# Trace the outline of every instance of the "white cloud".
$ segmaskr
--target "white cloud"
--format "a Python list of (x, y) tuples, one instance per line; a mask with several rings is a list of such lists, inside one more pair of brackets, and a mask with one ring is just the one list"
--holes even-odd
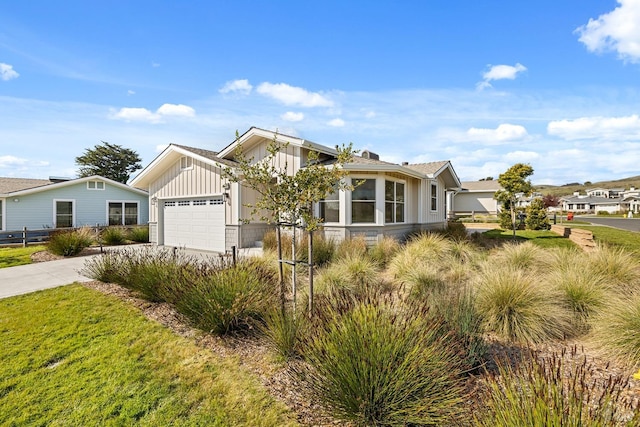
[(17, 166), (25, 165), (28, 161), (27, 159), (15, 157), (16, 156), (7, 155), (3, 155), (5, 156), (0, 156), (0, 167), (4, 167)]
[(160, 67), (160, 64), (156, 62), (152, 62), (151, 65), (153, 68), (157, 68)]
[(134, 108), (126, 107), (122, 108), (116, 112), (111, 114), (110, 118), (119, 119), (131, 122), (139, 122), (158, 123), (162, 122), (163, 117), (195, 117), (195, 110), (191, 107), (181, 104), (164, 104), (154, 112), (153, 112), (145, 108)]
[(282, 120), (294, 122), (298, 122), (303, 120), (304, 118), (304, 114), (299, 112), (293, 112), (289, 111), (282, 115), (281, 116)]
[(466, 133), (469, 138), (477, 141), (492, 144), (499, 144), (509, 142), (526, 140), (530, 138), (526, 128), (520, 125), (506, 124), (500, 124), (496, 129), (482, 128), (469, 128)]
[(564, 120), (552, 121), (548, 123), (547, 130), (548, 134), (558, 136), (567, 140), (604, 138), (609, 139), (635, 140), (640, 139), (640, 117), (634, 113), (634, 115), (618, 117), (584, 117), (571, 120)]
[(514, 80), (518, 74), (523, 72), (527, 70), (525, 66), (519, 63), (516, 63), (515, 66), (505, 65), (497, 65), (489, 66), (489, 70), (483, 73), (483, 81), (477, 83), (476, 87), (480, 90), (487, 88), (492, 87), (490, 82), (496, 80), (501, 80), (505, 79)]
[(134, 95), (136, 92), (132, 90), (128, 90), (127, 93), (128, 96)]
[(618, 0), (619, 6), (612, 11), (601, 15), (596, 19), (589, 19), (588, 23), (576, 29), (575, 32), (580, 35), (579, 40), (592, 52), (603, 52), (610, 51), (617, 52), (619, 58), (633, 63), (640, 62), (640, 25), (640, 0)]
[(253, 87), (247, 79), (240, 79), (226, 82), (224, 86), (218, 92), (225, 94), (230, 93), (238, 93), (248, 95), (251, 91)]
[(272, 98), (281, 102), (286, 105), (298, 105), (304, 107), (329, 107), (333, 106), (333, 101), (318, 93), (310, 92), (302, 88), (288, 85), (289, 84), (281, 83), (274, 84), (267, 82), (263, 82), (257, 88), (257, 92), (262, 95)]
[(191, 117), (195, 116), (195, 110), (191, 107), (186, 105), (180, 104), (169, 104), (165, 103), (157, 110), (157, 114), (164, 116), (170, 116)]
[(540, 154), (532, 151), (513, 151), (503, 155), (504, 160), (510, 163), (530, 163), (540, 158)]
[(342, 127), (345, 125), (345, 121), (344, 120), (339, 118), (335, 118), (327, 123), (327, 125), (334, 127)]
[(13, 66), (5, 63), (0, 63), (0, 78), (1, 80), (6, 81), (19, 77), (19, 73), (16, 72), (13, 68)]

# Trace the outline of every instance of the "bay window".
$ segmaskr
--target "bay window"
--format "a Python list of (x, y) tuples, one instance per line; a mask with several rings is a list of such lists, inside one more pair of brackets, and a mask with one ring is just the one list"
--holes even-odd
[(386, 180), (385, 183), (385, 223), (401, 223), (405, 221), (404, 217), (405, 209), (405, 184), (400, 182), (390, 181)]
[(352, 223), (375, 223), (376, 201), (376, 179), (364, 179), (362, 180), (358, 180), (359, 185), (352, 191)]

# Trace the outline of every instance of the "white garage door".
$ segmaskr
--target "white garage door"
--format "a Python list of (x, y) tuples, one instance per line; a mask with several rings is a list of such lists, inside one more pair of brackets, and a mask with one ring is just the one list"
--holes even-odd
[(204, 250), (225, 252), (225, 208), (222, 196), (203, 199), (184, 199), (164, 202), (164, 245)]

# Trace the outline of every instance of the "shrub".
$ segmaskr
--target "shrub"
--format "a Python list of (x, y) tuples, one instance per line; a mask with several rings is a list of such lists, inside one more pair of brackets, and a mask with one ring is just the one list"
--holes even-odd
[(465, 226), (462, 222), (456, 221), (448, 221), (445, 229), (443, 234), (447, 237), (456, 240), (468, 240), (468, 234), (467, 230)]
[(105, 252), (98, 256), (90, 258), (85, 262), (82, 270), (82, 274), (87, 277), (106, 283), (114, 283), (123, 285), (127, 282), (129, 255), (124, 251)]
[[(483, 400), (487, 403), (485, 411), (476, 411), (473, 422), (474, 426), (501, 427), (540, 426), (574, 426), (597, 427), (625, 425), (640, 425), (640, 414), (637, 403), (633, 404), (625, 400), (623, 390), (629, 388), (628, 380), (619, 376), (610, 376), (602, 381), (596, 380), (599, 374), (597, 368), (588, 364), (585, 356), (577, 358), (577, 351), (574, 347), (568, 356), (576, 361), (567, 361), (566, 348), (560, 354), (554, 353), (549, 357), (539, 358), (532, 352), (527, 357), (520, 360), (514, 369), (509, 362), (500, 362), (497, 374), (491, 375)], [(630, 418), (625, 423), (621, 422), (624, 418)]]
[(596, 248), (588, 253), (588, 261), (592, 271), (605, 276), (605, 280), (613, 287), (627, 295), (633, 294), (640, 291), (640, 268), (638, 263), (632, 254), (621, 249), (598, 245)]
[(260, 265), (252, 263), (250, 258), (239, 262), (236, 266), (202, 275), (197, 272), (186, 272), (177, 285), (181, 295), (175, 302), (176, 309), (189, 318), (194, 325), (203, 330), (223, 334), (233, 331), (245, 329), (253, 326), (255, 320), (262, 318), (267, 310), (278, 305), (277, 289), (271, 280), (267, 280), (260, 274), (265, 272)]
[(265, 337), (269, 345), (278, 355), (286, 360), (294, 358), (300, 357), (302, 353), (301, 342), (302, 335), (307, 327), (308, 318), (305, 312), (294, 313), (290, 310), (283, 310), (279, 308), (272, 308), (265, 311), (264, 322), (260, 329)]
[(129, 240), (140, 243), (149, 243), (149, 226), (142, 226), (140, 227), (134, 227), (128, 230), (127, 237)]
[(314, 334), (307, 334), (304, 338), (304, 355), (306, 363), (293, 365), (292, 369), (310, 393), (313, 400), (320, 401), (336, 418), (361, 425), (442, 425), (451, 422), (457, 416), (462, 400), (462, 390), (457, 359), (448, 349), (446, 339), (440, 335), (440, 325), (424, 321), (424, 313), (416, 310), (398, 310), (387, 304), (372, 301), (367, 303), (361, 303), (343, 314), (329, 311), (324, 313), (330, 320), (321, 323)]
[(369, 249), (369, 255), (381, 268), (385, 268), (390, 261), (393, 257), (400, 249), (400, 245), (398, 241), (394, 238), (389, 236), (385, 236), (374, 245), (374, 246)]
[(592, 332), (593, 340), (609, 355), (637, 366), (640, 362), (640, 295), (635, 295), (628, 298), (617, 300), (611, 303), (609, 309), (601, 313), (594, 319)]
[(335, 254), (335, 259), (338, 260), (344, 258), (348, 256), (356, 256), (367, 257), (367, 246), (364, 237), (358, 236), (341, 241), (337, 246)]
[(121, 227), (117, 226), (111, 226), (106, 228), (101, 232), (100, 237), (105, 245), (123, 245), (126, 241), (126, 234), (125, 230)]
[(62, 256), (74, 256), (79, 254), (84, 249), (90, 246), (93, 242), (93, 238), (91, 230), (87, 227), (75, 230), (54, 231), (56, 232), (51, 233), (48, 245), (48, 249), (51, 253)]
[(545, 206), (544, 205), (544, 201), (540, 198), (534, 198), (531, 203), (526, 209), (526, 213), (525, 224), (527, 229), (532, 230), (541, 230), (550, 228), (550, 223)]
[(483, 319), (483, 326), (486, 331), (495, 333), (499, 337), (505, 340), (517, 342), (540, 342), (550, 338), (561, 338), (571, 331), (570, 324), (570, 317), (559, 304), (559, 295), (551, 287), (545, 286), (532, 274), (511, 268), (507, 265), (501, 268), (490, 266), (483, 269), (476, 278), (476, 307)]

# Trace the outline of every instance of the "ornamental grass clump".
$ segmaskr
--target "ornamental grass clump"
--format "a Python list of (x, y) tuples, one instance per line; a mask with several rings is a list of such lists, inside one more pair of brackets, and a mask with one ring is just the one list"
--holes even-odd
[(103, 243), (110, 246), (121, 245), (125, 244), (127, 240), (127, 233), (125, 229), (121, 227), (117, 226), (109, 226), (103, 230), (100, 234), (100, 238)]
[(622, 249), (614, 248), (602, 245), (598, 245), (595, 249), (587, 254), (589, 265), (592, 271), (604, 275), (609, 285), (616, 289), (619, 292), (629, 295), (640, 292), (640, 265), (635, 257), (629, 252)]
[(368, 251), (369, 255), (381, 268), (385, 268), (396, 253), (400, 250), (401, 246), (397, 239), (390, 236), (385, 236), (380, 240), (373, 246)]
[[(319, 401), (336, 418), (361, 426), (422, 425), (448, 425), (458, 418), (464, 400), (458, 358), (449, 349), (448, 340), (441, 333), (440, 324), (424, 321), (427, 317), (423, 310), (395, 307), (389, 302), (371, 299), (370, 301), (357, 303), (349, 310), (342, 312), (323, 310), (324, 320), (316, 322), (314, 333), (304, 335), (304, 363), (294, 364), (291, 369), (315, 401)], [(353, 304), (351, 299), (346, 305)]]
[(574, 346), (569, 352), (565, 349), (548, 357), (539, 357), (532, 351), (520, 360), (499, 362), (497, 371), (489, 376), (487, 388), (482, 398), (486, 408), (474, 412), (473, 425), (479, 427), (512, 427), (533, 426), (594, 427), (635, 426), (640, 425), (640, 414), (637, 402), (633, 403), (624, 397), (624, 391), (629, 389), (628, 378), (611, 375), (601, 380), (599, 370), (587, 362), (586, 356), (580, 356)]
[(274, 307), (265, 311), (263, 322), (259, 328), (266, 340), (270, 348), (282, 359), (287, 360), (300, 357), (302, 353), (302, 344), (301, 340), (303, 335), (308, 329), (308, 314), (300, 310), (296, 312), (288, 308), (283, 309)]
[(364, 238), (360, 236), (343, 240), (337, 245), (334, 256), (334, 260), (338, 260), (342, 259), (346, 257), (357, 256), (366, 257), (368, 251), (366, 242)]
[(569, 313), (563, 309), (558, 292), (530, 273), (515, 269), (509, 266), (499, 266), (488, 263), (477, 275), (475, 285), (476, 307), (483, 320), (483, 326), (486, 332), (494, 333), (503, 340), (514, 342), (540, 342), (550, 339), (561, 338), (572, 333)]
[(77, 255), (92, 244), (94, 240), (91, 229), (87, 227), (74, 230), (70, 230), (56, 231), (51, 233), (47, 247), (50, 252), (56, 255), (65, 256), (73, 256)]
[(377, 263), (365, 256), (357, 254), (341, 257), (329, 265), (319, 276), (319, 286), (321, 293), (323, 290), (341, 288), (347, 290), (355, 294), (364, 295), (384, 287), (384, 283), (380, 277), (380, 270)]
[(130, 240), (137, 243), (149, 243), (149, 226), (139, 226), (135, 227), (129, 229), (126, 237)]
[(607, 310), (604, 310), (592, 320), (592, 340), (608, 355), (636, 366), (640, 366), (640, 293), (632, 296), (627, 296), (611, 301)]
[(530, 271), (536, 273), (541, 273), (546, 271), (550, 262), (547, 252), (542, 248), (530, 242), (522, 243), (510, 243), (506, 244), (499, 250), (495, 252), (491, 258), (497, 264), (507, 265), (517, 270)]
[(245, 259), (233, 266), (204, 274), (187, 271), (180, 278), (177, 287), (181, 293), (174, 303), (176, 309), (187, 317), (194, 326), (205, 331), (221, 334), (249, 329), (255, 326), (256, 321), (262, 319), (266, 311), (278, 305), (278, 288), (270, 272), (264, 266), (249, 259)]

